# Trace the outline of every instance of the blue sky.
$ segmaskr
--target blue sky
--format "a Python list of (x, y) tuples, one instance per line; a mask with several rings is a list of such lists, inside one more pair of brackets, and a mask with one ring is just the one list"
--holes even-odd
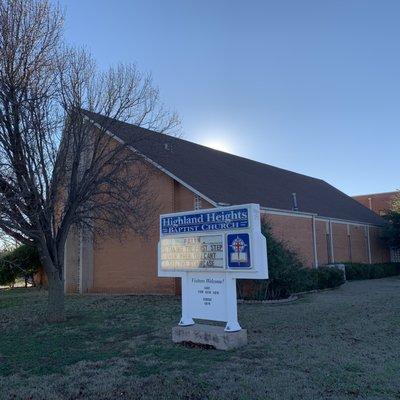
[(151, 71), (166, 105), (177, 110), (183, 120), (184, 138), (203, 144), (224, 148), (233, 153), (294, 171), (324, 179), (350, 195), (399, 189), (400, 110), (400, 2), (396, 0), (337, 0), (215, 1), (167, 0), (150, 1), (140, 0), (63, 0), (59, 3), (66, 8), (66, 37), (73, 44), (87, 46), (103, 67), (119, 62), (134, 62), (144, 71)]

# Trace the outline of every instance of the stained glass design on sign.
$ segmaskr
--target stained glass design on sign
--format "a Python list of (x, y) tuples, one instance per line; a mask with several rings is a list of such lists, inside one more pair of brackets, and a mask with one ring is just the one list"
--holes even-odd
[(228, 264), (229, 268), (250, 268), (250, 245), (249, 236), (246, 232), (241, 234), (231, 234), (227, 235), (228, 255)]

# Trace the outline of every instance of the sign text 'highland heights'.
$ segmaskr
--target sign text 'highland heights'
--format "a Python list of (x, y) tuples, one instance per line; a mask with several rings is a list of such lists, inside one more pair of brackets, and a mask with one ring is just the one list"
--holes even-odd
[(165, 217), (161, 218), (161, 234), (172, 234), (192, 232), (206, 232), (220, 230), (226, 230), (249, 227), (249, 218), (247, 208), (241, 209), (210, 212), (211, 211), (196, 214), (180, 215), (169, 217)]

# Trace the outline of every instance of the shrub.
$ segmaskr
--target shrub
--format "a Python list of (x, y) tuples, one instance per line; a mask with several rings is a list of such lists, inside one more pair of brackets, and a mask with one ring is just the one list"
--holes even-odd
[(372, 264), (350, 263), (345, 263), (346, 273), (346, 278), (349, 280), (377, 279), (391, 276), (400, 275), (400, 263), (390, 263)]
[(316, 277), (315, 281), (316, 285), (315, 289), (321, 289), (332, 288), (337, 287), (343, 284), (345, 280), (344, 277), (343, 271), (333, 267), (320, 267), (317, 269), (310, 270), (310, 273), (315, 275)]
[(34, 247), (26, 245), (21, 245), (15, 249), (4, 254), (0, 259), (0, 285), (14, 285), (16, 278), (24, 278), (26, 283), (30, 278), (33, 282), (33, 277), (39, 270), (41, 266), (39, 255), (37, 249)]
[(3, 286), (11, 286), (15, 284), (15, 281), (17, 277), (15, 271), (10, 264), (5, 261), (2, 259), (0, 259), (0, 285)]
[(345, 282), (342, 271), (332, 268), (324, 267), (316, 269), (305, 268), (302, 263), (297, 254), (293, 251), (283, 242), (276, 239), (272, 234), (270, 224), (263, 222), (262, 231), (267, 240), (267, 249), (269, 273), (269, 280), (237, 280), (238, 296), (243, 299), (260, 300), (269, 300), (280, 299), (289, 297), (292, 293), (334, 287), (338, 286)]
[(385, 217), (386, 223), (383, 227), (382, 235), (382, 239), (385, 244), (390, 247), (396, 247), (394, 248), (400, 247), (400, 211), (389, 211)]

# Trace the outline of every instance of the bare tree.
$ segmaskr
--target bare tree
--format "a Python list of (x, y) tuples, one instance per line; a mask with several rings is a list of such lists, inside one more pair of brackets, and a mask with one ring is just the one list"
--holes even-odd
[(18, 246), (18, 242), (13, 238), (6, 234), (0, 230), (0, 255), (4, 252), (10, 251)]
[[(37, 247), (49, 284), (49, 298), (48, 319), (57, 321), (65, 318), (63, 285), (64, 247), (71, 225), (88, 230), (122, 234), (129, 229), (144, 235), (154, 212), (154, 204), (148, 182), (148, 171), (139, 153), (130, 150), (141, 137), (132, 137), (128, 143), (121, 143), (109, 134), (116, 119), (163, 132), (171, 131), (180, 125), (176, 115), (164, 109), (160, 103), (158, 90), (153, 87), (150, 76), (141, 74), (134, 65), (121, 65), (104, 72), (98, 70), (94, 61), (87, 51), (67, 48), (62, 37), (63, 14), (46, 0), (29, 1), (21, 0), (0, 0), (0, 230), (19, 241)], [(100, 126), (90, 118), (90, 112), (99, 113), (106, 117)]]

